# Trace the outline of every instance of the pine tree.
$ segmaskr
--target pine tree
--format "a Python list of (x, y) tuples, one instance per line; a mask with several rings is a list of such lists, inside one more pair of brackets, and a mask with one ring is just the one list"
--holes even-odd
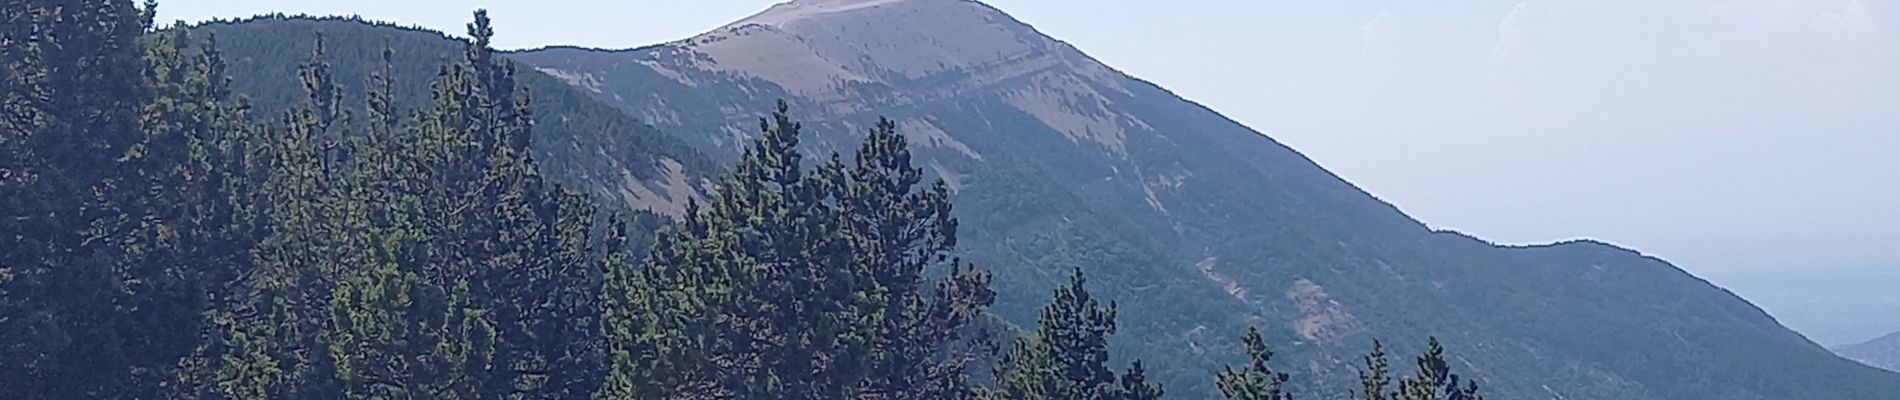
[(609, 290), (617, 295), (634, 295), (632, 308), (641, 310), (641, 321), (620, 321), (611, 331), (630, 329), (629, 325), (644, 325), (658, 337), (646, 366), (616, 365), (614, 374), (624, 376), (637, 369), (666, 374), (646, 378), (653, 388), (642, 396), (675, 397), (707, 396), (836, 398), (855, 388), (857, 380), (839, 373), (836, 366), (850, 361), (833, 356), (847, 353), (860, 337), (840, 330), (853, 327), (844, 312), (852, 293), (848, 272), (850, 249), (838, 231), (835, 210), (825, 202), (823, 183), (803, 173), (797, 146), (799, 129), (782, 102), (770, 120), (761, 120), (761, 134), (732, 173), (725, 176), (709, 211), (687, 216), (687, 220), (661, 234), (637, 281)]
[[(644, 358), (657, 353), (647, 345), (652, 339), (644, 334), (645, 326), (640, 300), (647, 299), (646, 287), (642, 285), (624, 231), (624, 225), (610, 224), (603, 240), (605, 257), (602, 263), (605, 272), (602, 292), (598, 301), (600, 324), (598, 336), (603, 343), (600, 355), (603, 366), (600, 386), (593, 396), (597, 399), (618, 399), (649, 398), (645, 394), (658, 391), (649, 371), (644, 369)], [(697, 206), (689, 208), (689, 216), (697, 214)]]
[(353, 162), (333, 196), (342, 226), (350, 234), (342, 239), (347, 253), (343, 263), (352, 267), (342, 273), (329, 304), (335, 331), (329, 350), (337, 364), (336, 373), (346, 396), (353, 398), (405, 398), (427, 393), (409, 386), (417, 381), (422, 359), (435, 345), (432, 334), (414, 322), (421, 320), (427, 291), (420, 277), (402, 259), (414, 237), (412, 220), (401, 206), (396, 191), (402, 176), (397, 174), (402, 152), (393, 136), (399, 128), (393, 102), (395, 86), (392, 57), (395, 51), (385, 42), (381, 69), (369, 78), (367, 97), (368, 132), (353, 147)]
[[(172, 103), (204, 106), (194, 118), (201, 128), (190, 140), (191, 161), (185, 172), (191, 182), (185, 187), (187, 202), (195, 207), (189, 228), (201, 235), (201, 245), (187, 257), (200, 266), (195, 274), (202, 298), (194, 349), (179, 362), (171, 380), (176, 382), (168, 396), (175, 398), (204, 398), (217, 396), (221, 388), (215, 383), (221, 361), (231, 343), (247, 343), (256, 338), (222, 336), (230, 332), (239, 318), (232, 312), (245, 303), (244, 275), (253, 272), (254, 260), (250, 253), (264, 236), (265, 207), (258, 190), (268, 180), (269, 168), (264, 151), (248, 113), (248, 105), (232, 100), (215, 36), (201, 44), (193, 63), (198, 72), (186, 100)], [(255, 355), (253, 362), (268, 362), (268, 354), (231, 355), (235, 360)], [(187, 34), (182, 30), (174, 30), (182, 43)], [(252, 372), (276, 369), (259, 365)], [(171, 322), (193, 320), (181, 317)], [(262, 346), (246, 347), (262, 351)]]
[(808, 174), (797, 147), (801, 128), (782, 101), (760, 125), (760, 134), (704, 207), (691, 203), (683, 220), (661, 231), (646, 261), (636, 269), (621, 260), (607, 264), (605, 291), (600, 301), (608, 376), (598, 398), (792, 397), (797, 398), (966, 398), (974, 394), (967, 368), (980, 346), (981, 333), (968, 326), (994, 298), (988, 274), (952, 258), (956, 226), (944, 184), (920, 187), (921, 171), (910, 163), (907, 144), (887, 120), (873, 130), (849, 167), (838, 154)]
[[(135, 332), (141, 322), (169, 309), (140, 309), (135, 303), (163, 299), (174, 281), (163, 276), (146, 276), (154, 271), (120, 245), (152, 222), (142, 217), (135, 193), (142, 181), (132, 166), (141, 162), (140, 108), (147, 100), (137, 37), (146, 30), (139, 11), (126, 1), (11, 1), (0, 4), (0, 17), (6, 17), (3, 44), (5, 133), (0, 133), (0, 182), (9, 233), (0, 246), (0, 275), (5, 275), (0, 312), (0, 337), (23, 338), (0, 347), (0, 364), (14, 368), (15, 383), (0, 388), (0, 398), (82, 398), (124, 393), (149, 393), (156, 383), (146, 369), (164, 366), (153, 359), (175, 347), (168, 343), (145, 343)], [(153, 348), (138, 348), (145, 344), (165, 345)]]
[(1400, 392), (1396, 398), (1408, 400), (1482, 400), (1475, 382), (1465, 382), (1461, 385), (1459, 376), (1451, 372), (1445, 358), (1445, 350), (1435, 337), (1429, 339), (1427, 350), (1416, 359), (1418, 369), (1416, 374), (1400, 381), (1398, 385)]
[[(129, 289), (128, 302), (150, 312), (141, 314), (131, 323), (145, 327), (129, 347), (141, 353), (137, 377), (141, 387), (155, 388), (186, 375), (203, 374), (205, 345), (200, 339), (214, 330), (200, 314), (228, 299), (227, 286), (250, 266), (246, 251), (257, 241), (246, 226), (249, 216), (242, 210), (247, 201), (237, 194), (244, 178), (243, 147), (234, 143), (249, 140), (249, 118), (243, 106), (230, 101), (221, 57), (214, 47), (196, 47), (189, 31), (177, 28), (152, 35), (146, 46), (145, 101), (141, 108), (140, 157), (125, 160), (137, 179), (129, 186), (126, 212), (139, 222), (121, 245), (128, 274), (141, 277)], [(161, 397), (149, 390), (136, 397)]]
[(1135, 361), (1127, 372), (1120, 377), (1121, 384), (1120, 391), (1122, 400), (1156, 400), (1164, 398), (1165, 391), (1159, 383), (1146, 383), (1146, 370), (1140, 361)]
[(1053, 300), (1041, 312), (1034, 337), (1018, 340), (1013, 349), (997, 366), (998, 374), (994, 392), (988, 397), (1004, 399), (1106, 399), (1147, 398), (1161, 392), (1159, 386), (1145, 384), (1145, 370), (1133, 367), (1129, 376), (1118, 377), (1108, 367), (1108, 338), (1116, 329), (1114, 304), (1102, 305), (1086, 290), (1086, 278), (1078, 268), (1071, 277), (1069, 284), (1057, 289)]
[[(326, 62), (321, 37), (297, 77), (307, 96), (270, 127), (253, 124), (244, 103), (232, 99), (215, 38), (196, 41), (187, 29), (153, 30), (151, 2), (142, 11), (123, 1), (9, 1), (0, 9), (0, 124), (0, 254), (0, 333), (11, 340), (0, 344), (0, 360), (19, 376), (0, 385), (0, 398), (376, 398), (447, 397), (574, 398), (594, 392), (601, 379), (600, 278), (607, 265), (627, 265), (634, 258), (620, 227), (595, 241), (602, 220), (593, 201), (543, 182), (532, 158), (532, 100), (514, 85), (514, 65), (489, 53), (487, 17), (478, 12), (465, 60), (443, 67), (432, 106), (410, 119), (397, 115), (391, 63), (369, 82), (367, 121), (352, 121)], [(349, 133), (349, 125), (366, 127), (363, 137)]]
[[(964, 380), (970, 358), (967, 353), (946, 357), (943, 348), (969, 342), (968, 323), (994, 300), (987, 273), (964, 265), (950, 255), (956, 245), (957, 220), (952, 216), (947, 185), (940, 179), (927, 188), (919, 188), (923, 171), (912, 164), (907, 141), (890, 120), (880, 119), (856, 152), (854, 165), (847, 170), (836, 155), (821, 171), (834, 189), (844, 222), (842, 234), (848, 237), (855, 258), (854, 279), (859, 282), (856, 324), (872, 329), (870, 357), (862, 368), (869, 373), (865, 396), (900, 398), (961, 398), (956, 392), (961, 385), (949, 382)], [(934, 266), (950, 273), (933, 283), (925, 273)]]
[[(241, 393), (266, 393), (279, 398), (333, 398), (341, 394), (331, 350), (333, 315), (327, 310), (337, 283), (331, 278), (340, 275), (345, 267), (340, 251), (346, 236), (331, 175), (334, 168), (324, 157), (325, 144), (344, 115), (337, 104), (341, 96), (331, 78), (321, 35), (315, 40), (309, 61), (300, 69), (299, 78), (307, 96), (302, 106), (283, 115), (281, 133), (269, 139), (264, 155), (269, 169), (261, 189), (268, 208), (262, 210), (268, 232), (258, 246), (256, 268), (246, 279), (246, 303), (234, 306), (231, 353), (255, 358), (226, 359), (226, 367), (217, 378), (222, 388), (238, 381), (267, 386), (231, 390)], [(276, 363), (274, 368), (248, 367), (244, 364)], [(269, 372), (261, 376), (247, 377), (242, 374)]]
[(1374, 340), (1372, 352), (1363, 357), (1364, 368), (1359, 371), (1361, 387), (1355, 394), (1355, 398), (1361, 400), (1387, 400), (1392, 398), (1389, 392), (1391, 383), (1388, 373), (1388, 360), (1382, 343)]
[(1249, 356), (1249, 363), (1239, 370), (1229, 365), (1217, 374), (1216, 385), (1225, 398), (1232, 400), (1290, 400), (1292, 396), (1281, 388), (1288, 381), (1288, 374), (1275, 371), (1269, 364), (1273, 355), (1257, 327), (1250, 327), (1244, 336), (1243, 341)]
[[(597, 206), (580, 194), (567, 191), (543, 191), (541, 204), (555, 204), (554, 212), (546, 212), (553, 249), (551, 275), (540, 294), (542, 307), (536, 317), (532, 339), (547, 360), (548, 381), (546, 393), (559, 398), (572, 399), (584, 398), (598, 391), (603, 377), (604, 357), (599, 335), (601, 320), (598, 303), (604, 286), (601, 276), (607, 261), (602, 259), (601, 248), (615, 249), (624, 248), (625, 244), (602, 244), (606, 240), (628, 240), (614, 237), (595, 238), (596, 222), (602, 220)], [(604, 221), (618, 221), (621, 216), (609, 215)]]

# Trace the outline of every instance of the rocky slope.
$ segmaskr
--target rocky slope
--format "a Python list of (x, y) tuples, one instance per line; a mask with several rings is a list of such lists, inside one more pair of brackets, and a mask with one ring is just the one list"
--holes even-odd
[(1840, 398), (1900, 392), (1900, 377), (1843, 360), (1781, 326), (1756, 307), (1659, 259), (1598, 242), (1576, 242), (1534, 247), (1499, 247), (1469, 236), (1433, 230), (1319, 167), (1296, 151), (1153, 84), (1128, 76), (986, 5), (966, 0), (798, 0), (688, 40), (631, 50), (551, 48), (516, 53), (512, 56), (684, 139), (716, 158), (731, 159), (773, 99), (786, 98), (806, 124), (814, 154), (843, 149), (880, 116), (891, 118), (922, 147), (921, 159), (956, 189), (969, 257), (998, 272), (1001, 314), (1017, 322), (1033, 321), (1033, 310), (1068, 267), (1084, 267), (1122, 308), (1121, 360), (1140, 357), (1184, 398), (1208, 396), (1210, 371), (1233, 358), (1242, 326), (1262, 325), (1296, 373), (1331, 385), (1301, 390), (1338, 396), (1359, 354), (1377, 337), (1412, 352), (1428, 334), (1441, 337), (1499, 398), (1626, 399), (1739, 399)]

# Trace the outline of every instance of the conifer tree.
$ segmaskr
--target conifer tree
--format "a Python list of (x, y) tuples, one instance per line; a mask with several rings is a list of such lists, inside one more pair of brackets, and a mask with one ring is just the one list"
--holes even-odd
[(1283, 390), (1283, 385), (1287, 382), (1288, 374), (1275, 371), (1269, 364), (1273, 355), (1257, 327), (1250, 327), (1243, 337), (1243, 342), (1249, 355), (1249, 364), (1237, 369), (1229, 365), (1217, 374), (1216, 385), (1225, 398), (1232, 400), (1291, 400), (1291, 395)]
[(645, 325), (657, 335), (647, 366), (615, 365), (616, 375), (635, 370), (662, 371), (647, 379), (653, 392), (642, 396), (673, 397), (706, 396), (836, 398), (855, 388), (856, 380), (839, 373), (837, 366), (851, 360), (833, 356), (862, 345), (863, 336), (839, 330), (854, 327), (843, 312), (852, 292), (845, 267), (849, 265), (849, 248), (837, 231), (834, 209), (824, 202), (823, 183), (804, 174), (797, 148), (799, 129), (782, 102), (770, 120), (761, 120), (761, 134), (733, 172), (722, 178), (720, 189), (706, 212), (686, 216), (686, 221), (662, 233), (636, 282), (624, 283), (643, 288), (637, 292), (624, 286), (611, 289), (619, 295), (633, 294), (633, 308), (642, 310), (642, 320), (617, 323)]
[(337, 363), (337, 377), (346, 396), (353, 398), (406, 398), (420, 393), (409, 386), (417, 380), (422, 357), (430, 351), (434, 336), (417, 326), (427, 293), (420, 278), (401, 258), (413, 240), (411, 219), (397, 201), (402, 149), (396, 147), (397, 117), (393, 102), (394, 90), (393, 51), (386, 42), (382, 55), (382, 68), (367, 81), (367, 132), (354, 147), (351, 167), (339, 182), (338, 194), (330, 197), (339, 201), (340, 222), (350, 234), (345, 238), (346, 264), (353, 267), (342, 273), (329, 304), (335, 331), (329, 350)]
[[(335, 282), (331, 278), (343, 271), (338, 252), (344, 233), (338, 225), (335, 200), (321, 145), (342, 116), (336, 105), (340, 95), (330, 76), (321, 36), (315, 41), (309, 61), (301, 68), (298, 76), (307, 96), (302, 106), (283, 115), (281, 131), (269, 138), (265, 155), (269, 173), (260, 190), (267, 208), (262, 210), (268, 232), (258, 245), (256, 267), (244, 281), (246, 303), (236, 305), (228, 335), (230, 351), (217, 380), (231, 394), (265, 393), (278, 398), (322, 398), (339, 396), (330, 346), (332, 315), (326, 311)], [(235, 388), (239, 383), (264, 387)]]
[(1159, 383), (1147, 383), (1146, 370), (1138, 359), (1132, 365), (1129, 370), (1120, 377), (1121, 385), (1121, 398), (1125, 400), (1156, 400), (1164, 398), (1165, 391)]
[(1451, 372), (1445, 358), (1445, 350), (1435, 337), (1429, 339), (1427, 350), (1416, 358), (1417, 372), (1399, 382), (1398, 386), (1400, 393), (1394, 397), (1409, 400), (1481, 400), (1482, 397), (1475, 382), (1460, 382), (1460, 376)]
[(922, 172), (910, 163), (907, 144), (887, 120), (873, 129), (849, 166), (836, 154), (813, 173), (805, 172), (797, 145), (801, 128), (782, 101), (760, 125), (760, 134), (703, 209), (695, 202), (682, 221), (661, 231), (648, 259), (634, 272), (623, 263), (609, 264), (602, 304), (609, 374), (597, 398), (787, 397), (802, 398), (966, 398), (973, 394), (967, 371), (980, 334), (968, 326), (994, 298), (988, 274), (952, 258), (956, 226), (943, 183), (921, 188)]
[[(836, 155), (822, 170), (833, 186), (844, 222), (841, 234), (847, 236), (856, 265), (851, 272), (860, 283), (857, 324), (870, 326), (871, 356), (863, 367), (868, 373), (866, 395), (900, 398), (936, 398), (957, 397), (943, 389), (961, 386), (947, 382), (963, 379), (970, 357), (943, 354), (943, 348), (968, 338), (967, 324), (994, 300), (987, 273), (967, 266), (950, 255), (956, 245), (956, 219), (952, 216), (947, 185), (940, 179), (927, 188), (918, 188), (923, 176), (921, 169), (912, 165), (907, 141), (890, 120), (880, 119), (856, 152), (853, 166), (846, 170)], [(949, 274), (933, 283), (925, 274), (933, 266)]]
[(0, 364), (12, 367), (15, 384), (0, 388), (0, 398), (82, 398), (124, 393), (146, 393), (157, 384), (144, 369), (165, 366), (154, 358), (175, 348), (171, 343), (148, 343), (134, 332), (143, 321), (171, 310), (158, 304), (138, 304), (166, 299), (176, 281), (162, 276), (145, 276), (155, 271), (120, 244), (134, 238), (140, 227), (152, 226), (135, 194), (145, 183), (133, 168), (141, 159), (140, 107), (147, 99), (137, 37), (146, 30), (139, 11), (126, 1), (11, 1), (0, 4), (0, 13), (7, 21), (0, 36), (4, 86), (4, 133), (0, 133), (0, 188), (8, 233), (0, 244), (0, 285), (0, 337), (16, 338), (0, 348)]
[[(646, 345), (653, 339), (644, 334), (646, 326), (641, 301), (647, 299), (646, 287), (642, 285), (630, 251), (624, 243), (623, 225), (609, 224), (606, 234), (603, 265), (604, 271), (603, 289), (597, 304), (599, 308), (602, 373), (599, 389), (592, 396), (597, 399), (619, 399), (644, 398), (658, 392), (659, 383), (651, 381), (656, 375), (645, 369), (645, 358), (657, 354), (655, 350)], [(688, 217), (683, 222), (695, 220), (690, 215), (697, 215), (697, 206), (689, 207)]]
[(1382, 342), (1375, 340), (1371, 352), (1363, 357), (1364, 367), (1359, 372), (1361, 387), (1355, 394), (1355, 398), (1359, 400), (1387, 400), (1392, 398), (1389, 393), (1391, 382), (1388, 376), (1388, 361)]
[(1159, 386), (1145, 384), (1145, 370), (1132, 367), (1130, 375), (1118, 378), (1108, 367), (1108, 338), (1116, 329), (1114, 304), (1101, 305), (1086, 289), (1086, 276), (1077, 268), (1067, 285), (1057, 289), (1053, 299), (1041, 312), (1035, 336), (1018, 340), (1013, 349), (998, 365), (997, 382), (989, 397), (1003, 399), (1108, 399), (1147, 398), (1161, 393)]
[[(159, 386), (184, 376), (204, 373), (206, 344), (200, 339), (217, 328), (205, 324), (204, 311), (221, 306), (230, 296), (230, 284), (252, 264), (247, 252), (258, 241), (250, 225), (250, 171), (245, 155), (252, 130), (245, 106), (231, 101), (222, 60), (212, 37), (205, 46), (195, 46), (190, 31), (178, 27), (152, 35), (146, 46), (144, 91), (148, 99), (141, 108), (141, 157), (124, 160), (139, 179), (127, 212), (140, 222), (122, 244), (130, 275), (142, 277), (129, 302), (151, 312), (134, 323), (145, 327), (131, 348), (144, 352), (145, 365), (135, 369), (142, 386)], [(137, 397), (160, 397), (157, 393), (147, 392)]]

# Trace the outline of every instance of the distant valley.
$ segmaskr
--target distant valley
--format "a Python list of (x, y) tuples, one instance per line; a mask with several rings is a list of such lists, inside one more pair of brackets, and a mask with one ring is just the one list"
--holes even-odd
[(1900, 372), (1900, 331), (1861, 343), (1837, 347), (1835, 351), (1845, 357), (1859, 361), (1868, 365), (1893, 371)]
[(1830, 347), (1856, 344), (1900, 330), (1900, 289), (1900, 267), (1873, 267), (1849, 268), (1816, 266), (1808, 268), (1794, 268), (1784, 271), (1712, 271), (1709, 277), (1715, 283), (1731, 290), (1766, 310), (1782, 323), (1802, 333), (1816, 342)]

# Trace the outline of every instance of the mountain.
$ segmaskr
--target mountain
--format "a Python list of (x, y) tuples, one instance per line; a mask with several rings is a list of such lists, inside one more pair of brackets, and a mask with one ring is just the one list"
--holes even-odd
[[(461, 58), (463, 43), (437, 32), (363, 21), (355, 18), (324, 18), (265, 16), (245, 20), (212, 22), (191, 28), (212, 37), (225, 56), (234, 90), (249, 99), (261, 118), (273, 118), (305, 96), (296, 79), (296, 69), (305, 62), (318, 35), (322, 35), (333, 70), (347, 104), (361, 105), (367, 77), (380, 66), (381, 53), (386, 44), (392, 51), (398, 104), (405, 111), (429, 106), (432, 83), (444, 61)], [(676, 215), (683, 210), (687, 200), (703, 190), (700, 186), (708, 173), (716, 171), (709, 158), (678, 139), (594, 99), (552, 77), (528, 69), (518, 79), (533, 95), (538, 133), (532, 146), (543, 169), (563, 180), (636, 209)], [(361, 115), (360, 106), (350, 110)]]
[(1767, 311), (1785, 325), (1826, 346), (1846, 346), (1889, 333), (1900, 327), (1900, 293), (1892, 289), (1900, 286), (1900, 267), (1858, 267), (1817, 267), (1791, 268), (1775, 271), (1731, 271), (1711, 272), (1707, 278), (1739, 294)]
[[(1424, 335), (1436, 335), (1460, 356), (1456, 362), (1502, 398), (1623, 399), (1702, 399), (1869, 398), (1900, 393), (1900, 377), (1834, 356), (1741, 299), (1654, 257), (1600, 242), (1582, 241), (1523, 247), (1499, 246), (1456, 232), (1436, 231), (1319, 166), (1291, 148), (1147, 81), (1129, 76), (982, 3), (962, 0), (798, 0), (683, 41), (627, 50), (556, 47), (512, 53), (512, 57), (685, 141), (717, 160), (732, 160), (758, 125), (759, 111), (781, 97), (806, 124), (806, 150), (818, 156), (850, 148), (879, 117), (888, 117), (921, 148), (916, 160), (954, 188), (966, 259), (996, 271), (999, 315), (1021, 325), (1035, 320), (1035, 306), (1076, 267), (1087, 269), (1101, 297), (1119, 301), (1118, 360), (1143, 359), (1154, 378), (1183, 398), (1210, 398), (1209, 372), (1239, 356), (1238, 334), (1257, 324), (1293, 372), (1330, 389), (1355, 378), (1356, 355), (1381, 338), (1399, 355), (1417, 351)], [(1344, 396), (1320, 387), (1303, 387), (1302, 393)]]
[(1835, 352), (1845, 357), (1876, 367), (1892, 371), (1900, 372), (1900, 332), (1892, 334), (1857, 344), (1836, 348)]

